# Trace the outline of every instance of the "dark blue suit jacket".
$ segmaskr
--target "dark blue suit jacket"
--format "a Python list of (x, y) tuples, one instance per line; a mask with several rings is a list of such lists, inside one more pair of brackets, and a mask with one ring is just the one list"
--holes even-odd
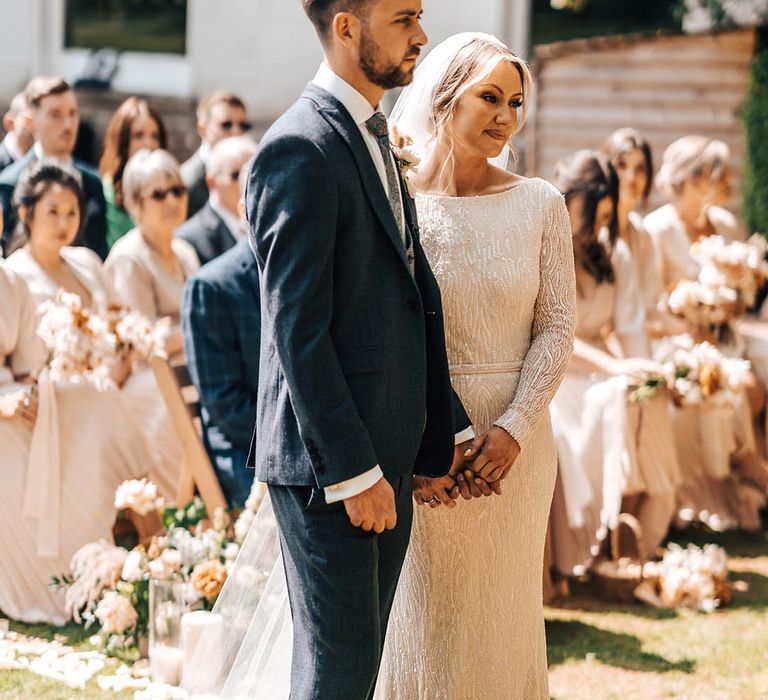
[(204, 443), (230, 502), (244, 503), (254, 476), (254, 472), (246, 467), (247, 455), (256, 414), (260, 321), (259, 285), (257, 264), (247, 239), (242, 239), (234, 248), (201, 269), (189, 279), (185, 287), (181, 315), (187, 364), (200, 396)]
[(415, 278), (410, 274), (401, 237), (380, 178), (357, 125), (340, 102), (325, 90), (311, 84), (300, 99), (269, 130), (252, 165), (246, 198), (248, 215), (261, 276), (262, 300), (262, 337), (257, 420), (251, 457), (260, 480), (277, 485), (324, 487), (353, 478), (378, 464), (390, 481), (415, 472), (432, 475), (447, 474), (453, 458), (455, 433), (471, 424), (450, 384), (439, 289), (420, 244), (414, 206), (403, 188), (407, 223), (414, 239)]
[(208, 202), (204, 207), (177, 229), (175, 235), (189, 242), (195, 249), (201, 264), (204, 265), (216, 258), (235, 245), (235, 238), (221, 217), (216, 213)]

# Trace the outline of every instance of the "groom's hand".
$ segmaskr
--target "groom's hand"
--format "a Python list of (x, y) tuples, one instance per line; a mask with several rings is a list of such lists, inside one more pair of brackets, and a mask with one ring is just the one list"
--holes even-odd
[(360, 528), (367, 532), (373, 531), (380, 535), (385, 530), (390, 530), (395, 528), (397, 520), (394, 491), (386, 479), (382, 477), (378, 482), (364, 492), (343, 501), (348, 516), (352, 525)]

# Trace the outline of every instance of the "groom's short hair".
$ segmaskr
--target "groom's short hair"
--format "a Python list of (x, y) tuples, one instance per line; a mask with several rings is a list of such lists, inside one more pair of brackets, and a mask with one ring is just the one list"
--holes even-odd
[(349, 12), (355, 14), (361, 14), (366, 5), (370, 4), (373, 0), (302, 0), (303, 7), (322, 42), (326, 42), (330, 38), (333, 18), (340, 12)]

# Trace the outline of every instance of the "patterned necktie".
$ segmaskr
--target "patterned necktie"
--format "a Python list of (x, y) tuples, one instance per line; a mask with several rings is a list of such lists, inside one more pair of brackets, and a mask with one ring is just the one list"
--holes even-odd
[(400, 182), (395, 170), (389, 138), (389, 131), (386, 118), (382, 112), (376, 112), (366, 123), (367, 128), (376, 138), (384, 160), (389, 194), (388, 199), (405, 246), (408, 265), (412, 275), (414, 274), (414, 263), (413, 242), (407, 227), (403, 222), (403, 210), (400, 198)]

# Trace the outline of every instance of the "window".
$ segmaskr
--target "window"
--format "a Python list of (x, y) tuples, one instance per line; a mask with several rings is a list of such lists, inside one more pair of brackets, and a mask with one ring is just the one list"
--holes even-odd
[(112, 48), (123, 51), (158, 53), (186, 54), (187, 0), (66, 0), (65, 37), (65, 48), (95, 49)]

